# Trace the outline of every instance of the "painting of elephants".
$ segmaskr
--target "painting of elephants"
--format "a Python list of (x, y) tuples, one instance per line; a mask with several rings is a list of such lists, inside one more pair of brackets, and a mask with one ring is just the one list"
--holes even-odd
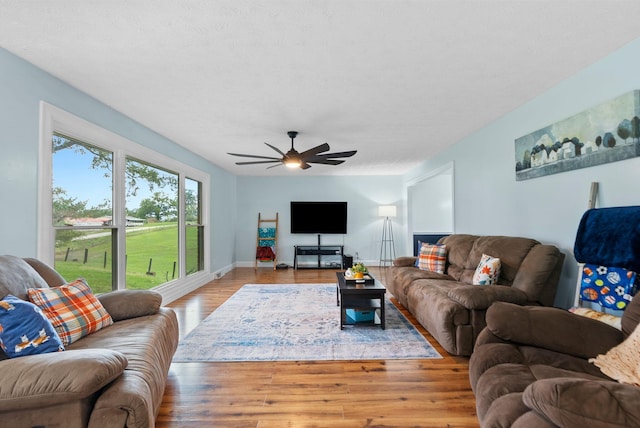
[(515, 160), (516, 180), (520, 181), (568, 171), (632, 158), (640, 155), (640, 90), (634, 90), (597, 106), (519, 138), (515, 139)]

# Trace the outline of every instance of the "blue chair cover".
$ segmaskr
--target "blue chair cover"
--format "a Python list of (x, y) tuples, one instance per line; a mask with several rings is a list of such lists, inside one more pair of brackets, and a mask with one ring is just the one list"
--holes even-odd
[(596, 264), (605, 266), (620, 267), (640, 273), (640, 206), (622, 207), (591, 209), (585, 212), (580, 222), (574, 246), (574, 256), (578, 262)]
[(578, 262), (585, 263), (580, 276), (580, 298), (594, 309), (620, 315), (637, 291), (636, 272), (640, 272), (640, 206), (593, 209), (586, 211), (580, 222), (574, 246), (574, 254)]

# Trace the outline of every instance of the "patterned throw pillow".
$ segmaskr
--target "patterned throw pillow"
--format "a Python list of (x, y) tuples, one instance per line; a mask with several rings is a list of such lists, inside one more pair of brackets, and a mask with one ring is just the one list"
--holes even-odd
[(31, 301), (41, 308), (44, 313), (53, 325), (65, 346), (67, 346), (81, 338), (113, 324), (113, 320), (97, 298), (93, 295), (88, 285), (84, 279), (79, 279), (71, 283), (59, 287), (28, 290), (28, 296)]
[(65, 350), (61, 341), (51, 323), (37, 306), (30, 302), (22, 300), (12, 295), (7, 295), (0, 303), (0, 347), (9, 358), (53, 352)]
[(501, 260), (498, 258), (483, 254), (473, 276), (472, 283), (475, 285), (492, 285), (497, 284), (501, 268)]
[(446, 263), (446, 258), (447, 252), (446, 245), (442, 244), (432, 244), (422, 243), (420, 250), (418, 261), (418, 269), (444, 274)]

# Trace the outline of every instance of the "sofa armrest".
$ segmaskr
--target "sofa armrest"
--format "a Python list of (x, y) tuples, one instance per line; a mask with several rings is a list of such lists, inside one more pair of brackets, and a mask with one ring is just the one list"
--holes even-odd
[(507, 302), (521, 305), (527, 303), (527, 295), (520, 290), (508, 286), (494, 285), (490, 286), (470, 285), (461, 285), (461, 286), (450, 289), (448, 293), (449, 298), (459, 303), (469, 310), (485, 310), (495, 302)]
[(604, 353), (623, 341), (622, 332), (602, 322), (577, 315), (562, 309), (547, 307), (522, 306), (501, 302), (496, 302), (487, 310), (486, 317), (487, 328), (496, 336), (503, 340), (524, 345), (534, 346), (586, 359)]
[(640, 400), (640, 388), (632, 385), (620, 384), (614, 381), (603, 381), (569, 378), (551, 378), (534, 382), (525, 389), (522, 399), (525, 405), (543, 415), (558, 426), (611, 427), (615, 426), (624, 427), (640, 426), (640, 408), (637, 404)]
[(415, 266), (415, 263), (417, 259), (417, 257), (411, 256), (405, 256), (403, 257), (399, 257), (393, 260), (393, 266), (400, 267), (408, 267)]
[(4, 360), (0, 362), (0, 412), (12, 411), (33, 408), (40, 408), (85, 398), (96, 392), (122, 374), (128, 363), (126, 357), (119, 352), (103, 349), (87, 349), (85, 350), (72, 350), (55, 353), (42, 354)]
[(116, 321), (154, 314), (158, 312), (162, 302), (162, 295), (154, 291), (148, 290), (119, 290), (99, 295), (98, 298), (113, 320)]

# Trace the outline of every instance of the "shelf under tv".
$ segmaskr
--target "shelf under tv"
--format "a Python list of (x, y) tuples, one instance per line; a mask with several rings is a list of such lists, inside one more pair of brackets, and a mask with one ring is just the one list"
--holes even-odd
[[(294, 245), (294, 269), (343, 269), (344, 245)], [(300, 263), (301, 257), (306, 258)]]

